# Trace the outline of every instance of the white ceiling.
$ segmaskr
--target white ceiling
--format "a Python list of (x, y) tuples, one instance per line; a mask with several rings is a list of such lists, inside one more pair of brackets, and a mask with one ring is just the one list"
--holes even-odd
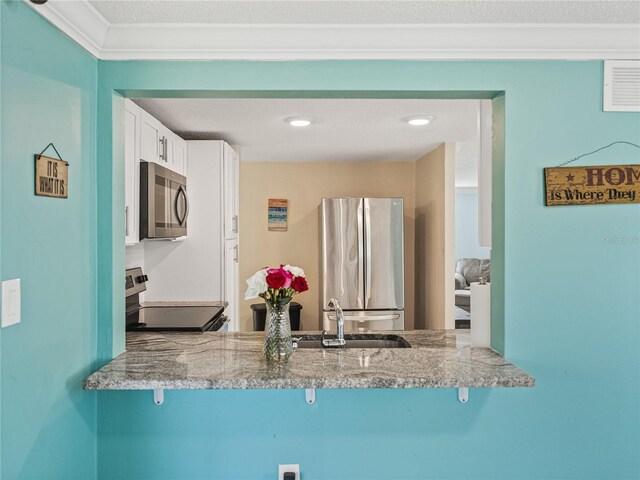
[(451, 1), (447, 0), (431, 1), (362, 0), (358, 1), (290, 0), (265, 0), (261, 1), (239, 0), (89, 0), (92, 4), (109, 23), (164, 23), (263, 24), (304, 23), (319, 24), (410, 24), (459, 23), (535, 23), (539, 24), (582, 23), (591, 24), (614, 23), (637, 23), (640, 19), (640, 1), (554, 1), (550, 0), (534, 1), (487, 1), (479, 0)]
[[(242, 161), (274, 161), (295, 162), (322, 161), (414, 161), (443, 142), (456, 142), (456, 186), (477, 186), (479, 100), (446, 100), (330, 99), (135, 99), (138, 104), (170, 129), (186, 139), (222, 139), (240, 147)], [(402, 118), (422, 114), (435, 116), (435, 120), (427, 126), (415, 127), (408, 125)], [(292, 128), (283, 119), (297, 115), (314, 118), (311, 126), (303, 128)]]

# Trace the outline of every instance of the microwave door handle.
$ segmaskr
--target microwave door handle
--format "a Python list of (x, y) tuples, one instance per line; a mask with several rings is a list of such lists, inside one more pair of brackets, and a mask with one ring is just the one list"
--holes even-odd
[(178, 207), (182, 187), (180, 186), (175, 196), (174, 201), (174, 206), (175, 214), (179, 224), (182, 225), (182, 221), (179, 214), (179, 205)]
[(184, 198), (185, 204), (185, 212), (184, 217), (181, 223), (181, 225), (185, 223), (189, 215), (189, 201), (187, 193), (185, 188), (181, 186), (181, 190)]
[[(181, 185), (178, 189), (178, 192), (176, 196), (175, 206), (176, 212), (176, 216), (179, 222), (180, 226), (183, 226), (187, 219), (189, 212), (189, 205), (188, 198), (186, 193), (186, 189)], [(184, 199), (185, 203), (185, 211), (184, 216), (180, 219), (178, 207), (178, 203), (180, 195), (182, 195)]]
[(179, 205), (180, 197), (183, 191), (183, 187), (179, 185), (177, 193), (175, 197), (175, 203), (174, 205), (176, 217), (178, 221), (180, 226), (182, 226), (184, 222), (184, 217), (181, 218), (180, 215)]

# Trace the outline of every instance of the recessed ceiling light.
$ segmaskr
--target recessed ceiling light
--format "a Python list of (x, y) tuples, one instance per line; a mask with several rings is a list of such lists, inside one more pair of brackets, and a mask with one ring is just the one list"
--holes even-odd
[(294, 127), (304, 127), (308, 126), (312, 123), (312, 119), (308, 117), (290, 117), (285, 119), (285, 122)]
[(426, 125), (430, 123), (434, 120), (433, 116), (420, 115), (418, 116), (413, 116), (405, 118), (405, 121), (409, 124), (413, 126), (422, 126)]

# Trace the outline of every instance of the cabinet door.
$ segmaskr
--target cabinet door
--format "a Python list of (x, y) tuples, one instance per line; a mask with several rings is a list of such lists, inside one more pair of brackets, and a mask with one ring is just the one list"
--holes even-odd
[(225, 245), (225, 300), (229, 303), (225, 313), (230, 318), (229, 331), (238, 331), (239, 327), (238, 306), (239, 308), (239, 288), (238, 284), (239, 276), (239, 271), (238, 267), (239, 263), (238, 240), (226, 240)]
[(187, 176), (186, 159), (187, 155), (186, 150), (186, 142), (181, 138), (176, 136), (175, 140), (173, 156), (174, 171), (182, 175)]
[(236, 152), (227, 144), (223, 142), (223, 171), (224, 181), (223, 185), (224, 197), (224, 222), (225, 238), (229, 239), (238, 238), (239, 222), (239, 158)]
[(133, 245), (139, 242), (138, 223), (139, 208), (138, 204), (139, 190), (140, 134), (140, 108), (129, 100), (125, 100), (124, 123), (125, 184), (125, 245)]
[(164, 128), (162, 132), (162, 139), (164, 139), (164, 145), (165, 153), (164, 151), (165, 166), (171, 170), (176, 172), (182, 174), (182, 172), (178, 172), (175, 167), (174, 162), (175, 136), (172, 132)]
[(159, 163), (165, 165), (164, 156), (164, 148), (163, 139), (161, 133), (163, 128), (160, 122), (143, 110), (141, 110), (140, 155), (141, 159), (148, 162)]

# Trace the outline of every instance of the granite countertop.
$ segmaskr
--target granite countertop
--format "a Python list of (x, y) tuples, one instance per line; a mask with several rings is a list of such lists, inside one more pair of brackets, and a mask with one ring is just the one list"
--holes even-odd
[[(261, 354), (263, 333), (227, 333), (127, 332), (127, 351), (93, 374), (85, 381), (84, 388), (92, 390), (190, 389), (294, 389), (317, 388), (441, 388), (464, 387), (533, 387), (536, 380), (489, 348), (470, 348), (468, 331), (442, 330), (417, 330), (419, 331), (380, 332), (381, 335), (395, 334), (403, 336), (413, 348), (385, 349), (296, 349), (286, 365), (268, 365)], [(306, 332), (294, 332), (294, 336), (303, 336)]]

